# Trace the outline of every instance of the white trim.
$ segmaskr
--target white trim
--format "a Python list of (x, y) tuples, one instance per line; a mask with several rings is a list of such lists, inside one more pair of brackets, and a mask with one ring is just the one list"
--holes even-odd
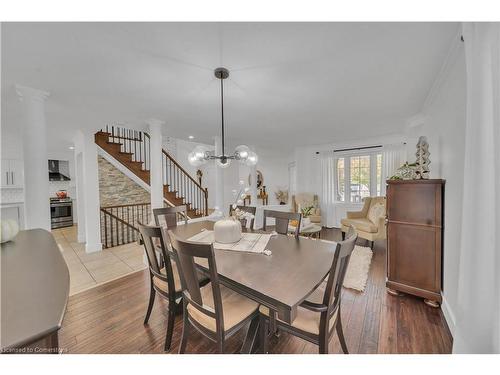
[(451, 334), (454, 338), (454, 335), (456, 324), (455, 314), (453, 312), (444, 295), (442, 303), (441, 308), (442, 311), (450, 331)]
[(453, 67), (459, 55), (459, 51), (463, 50), (463, 46), (461, 40), (461, 25), (458, 29), (456, 34), (453, 39), (446, 56), (436, 77), (426, 97), (422, 106), (421, 112), (426, 113), (428, 109), (432, 106), (443, 84), (447, 79), (452, 67)]

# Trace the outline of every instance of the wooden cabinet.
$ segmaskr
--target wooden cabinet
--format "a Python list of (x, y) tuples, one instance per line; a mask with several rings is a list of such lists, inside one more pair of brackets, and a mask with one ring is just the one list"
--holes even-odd
[(6, 188), (22, 188), (24, 184), (24, 168), (22, 160), (8, 159), (3, 159), (1, 162), (1, 187)]
[(441, 294), (442, 276), (442, 238), (443, 222), (444, 180), (434, 179), (430, 180), (387, 180), (387, 278), (386, 285), (390, 294), (397, 294), (402, 292), (425, 298), (425, 302), (432, 306), (437, 307), (442, 300)]

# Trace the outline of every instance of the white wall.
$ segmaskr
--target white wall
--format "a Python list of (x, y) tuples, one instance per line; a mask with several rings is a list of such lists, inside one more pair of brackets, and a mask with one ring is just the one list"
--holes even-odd
[(431, 165), (430, 178), (441, 178), (446, 180), (445, 190), (444, 231), (443, 295), (444, 299), (442, 308), (452, 332), (455, 324), (455, 314), (457, 310), (457, 295), (462, 207), (465, 135), (466, 101), (465, 59), (463, 48), (461, 45), (450, 63), (445, 75), (441, 77), (442, 83), (431, 104), (424, 109), (424, 123), (415, 129), (410, 129), (407, 147), (409, 159), (415, 159), (415, 146), (419, 135), (424, 135), (428, 137)]

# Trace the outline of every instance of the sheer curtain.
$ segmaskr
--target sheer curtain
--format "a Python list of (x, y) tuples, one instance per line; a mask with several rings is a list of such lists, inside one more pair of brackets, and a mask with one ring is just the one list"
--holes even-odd
[(322, 187), (321, 205), (322, 217), (322, 225), (330, 228), (335, 226), (335, 162), (333, 152), (325, 152), (321, 154), (321, 165)]
[(392, 145), (386, 145), (383, 147), (382, 160), (382, 173), (381, 194), (382, 196), (386, 194), (386, 187), (385, 180), (392, 176), (396, 171), (400, 167), (405, 163), (406, 159), (406, 150), (403, 144), (394, 144)]
[(466, 130), (462, 228), (461, 235), (459, 280), (458, 287), (458, 304), (453, 353), (496, 353), (500, 351), (500, 181), (500, 23), (466, 23), (462, 25), (465, 46), (467, 82), (467, 107)]

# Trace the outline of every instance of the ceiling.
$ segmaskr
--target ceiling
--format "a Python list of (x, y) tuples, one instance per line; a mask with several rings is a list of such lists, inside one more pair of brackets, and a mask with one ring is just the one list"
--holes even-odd
[(225, 86), (227, 137), (231, 143), (241, 143), (279, 150), (291, 150), (294, 146), (316, 144), (402, 132), (406, 118), (419, 112), (458, 31), (457, 23), (8, 23), (2, 29), (2, 127), (18, 126), (19, 108), (14, 88), (15, 83), (51, 92), (46, 106), (51, 148), (71, 143), (75, 130), (83, 127), (97, 130), (108, 123), (122, 123), (141, 128), (147, 118), (157, 118), (165, 121), (164, 134), (186, 139), (191, 134), (199, 142), (212, 142), (212, 137), (220, 132), (220, 109), (219, 84), (213, 75), (213, 68), (225, 65), (231, 72)]

